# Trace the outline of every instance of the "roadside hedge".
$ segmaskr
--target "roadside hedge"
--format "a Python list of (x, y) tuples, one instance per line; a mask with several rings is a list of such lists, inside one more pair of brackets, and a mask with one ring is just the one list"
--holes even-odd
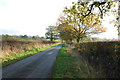
[(106, 77), (111, 78), (120, 78), (120, 70), (119, 66), (120, 62), (120, 41), (107, 41), (101, 42), (103, 41), (99, 42), (101, 41), (97, 42), (83, 42), (75, 44), (76, 49), (79, 51), (80, 55), (81, 55), (92, 65), (98, 70), (100, 70), (104, 72), (105, 72), (106, 76)]

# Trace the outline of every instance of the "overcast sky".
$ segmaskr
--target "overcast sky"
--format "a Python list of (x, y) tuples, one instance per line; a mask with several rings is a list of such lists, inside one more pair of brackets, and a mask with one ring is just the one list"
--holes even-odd
[[(17, 35), (24, 35), (24, 34), (33, 36), (34, 35), (44, 36), (45, 32), (46, 32), (46, 28), (51, 25), (55, 25), (58, 17), (59, 17), (63, 10), (65, 6), (70, 6), (72, 2), (73, 1), (77, 2), (79, 0), (0, 0), (0, 34), (4, 34)], [(104, 24), (106, 25), (103, 25), (109, 27), (106, 33), (102, 33), (99, 37), (106, 38), (117, 38), (117, 33), (116, 28), (115, 28), (111, 25), (110, 24), (105, 22)], [(113, 17), (112, 15), (111, 19)]]

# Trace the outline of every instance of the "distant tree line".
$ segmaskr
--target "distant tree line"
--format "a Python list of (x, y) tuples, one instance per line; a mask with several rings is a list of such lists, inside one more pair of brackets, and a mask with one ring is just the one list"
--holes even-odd
[(42, 40), (46, 38), (42, 37), (37, 36), (39, 35), (34, 36), (22, 35), (10, 35), (6, 34), (4, 35), (3, 33), (2, 38), (2, 40), (21, 40), (19, 41), (24, 40), (24, 41), (27, 40), (25, 41), (30, 40)]

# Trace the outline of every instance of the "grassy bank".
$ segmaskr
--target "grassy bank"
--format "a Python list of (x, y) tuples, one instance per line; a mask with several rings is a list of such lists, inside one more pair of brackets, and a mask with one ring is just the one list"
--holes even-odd
[(41, 48), (37, 48), (35, 49), (29, 50), (25, 52), (14, 54), (11, 55), (3, 58), (1, 60), (0, 58), (0, 62), (2, 62), (2, 67), (4, 67), (8, 65), (16, 62), (25, 58), (33, 55), (37, 53), (45, 50), (54, 46), (58, 45), (58, 43), (56, 44), (54, 44), (50, 46)]
[(53, 71), (52, 78), (99, 78), (104, 76), (102, 75), (98, 72), (91, 66), (84, 61), (83, 59), (75, 57), (71, 52), (70, 54), (67, 50), (67, 48), (64, 44), (59, 52), (58, 56), (57, 57), (55, 65)]
[(39, 41), (35, 40), (33, 41), (29, 41), (25, 40), (27, 41), (12, 40), (2, 40), (1, 42), (0, 40), (1, 50), (0, 58), (3, 58), (11, 55), (12, 54), (20, 53), (25, 52), (29, 50), (31, 50), (37, 48), (41, 48), (50, 46), (58, 42), (44, 41)]

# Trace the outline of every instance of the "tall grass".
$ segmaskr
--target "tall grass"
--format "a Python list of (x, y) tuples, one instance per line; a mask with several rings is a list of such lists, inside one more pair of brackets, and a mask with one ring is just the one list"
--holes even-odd
[(0, 58), (0, 62), (2, 62), (2, 66), (4, 67), (8, 65), (23, 59), (27, 57), (31, 56), (37, 53), (45, 50), (51, 47), (58, 45), (59, 44), (51, 44), (53, 45), (41, 48), (37, 48), (30, 50), (20, 53), (12, 54), (8, 56), (4, 57), (1, 59)]
[(0, 41), (0, 44), (2, 44), (1, 51), (0, 59), (1, 58), (5, 58), (3, 57), (10, 56), (12, 54), (14, 54), (27, 51), (35, 48), (41, 48), (50, 46), (54, 43), (47, 43), (40, 41), (15, 41), (11, 40), (7, 41), (6, 40), (4, 41)]

